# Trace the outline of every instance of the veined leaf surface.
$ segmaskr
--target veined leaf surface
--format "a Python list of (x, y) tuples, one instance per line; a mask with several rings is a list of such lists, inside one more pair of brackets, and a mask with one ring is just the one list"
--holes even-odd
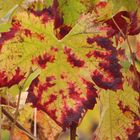
[(135, 81), (135, 76), (133, 75), (133, 71), (130, 72), (129, 70), (124, 74), (125, 78), (125, 83), (123, 87), (123, 90), (118, 90), (116, 94), (114, 94), (114, 92), (109, 90), (101, 92), (100, 95), (99, 102), (98, 102), (101, 109), (100, 123), (93, 138), (95, 140), (103, 140), (101, 139), (110, 140), (121, 140), (125, 139), (132, 140), (138, 139), (140, 130), (140, 99), (139, 92), (137, 86), (137, 81)]
[[(12, 22), (12, 26), (9, 32), (3, 33), (0, 39), (1, 41), (1, 53), (0, 57), (1, 61), (1, 71), (7, 74), (7, 78), (12, 77), (12, 76), (17, 68), (25, 77), (30, 70), (39, 69), (40, 73), (32, 82), (28, 90), (29, 94), (26, 102), (31, 102), (33, 106), (45, 112), (59, 125), (64, 129), (74, 124), (78, 124), (84, 113), (89, 109), (93, 109), (95, 104), (98, 91), (98, 87), (105, 89), (109, 89), (115, 91), (122, 88), (122, 75), (120, 71), (121, 67), (118, 62), (117, 53), (117, 49), (113, 46), (113, 42), (106, 37), (99, 34), (94, 34), (90, 35), (84, 34), (74, 34), (83, 29), (84, 24), (86, 23), (82, 22), (74, 26), (67, 36), (60, 40), (57, 39), (54, 32), (54, 19), (53, 15), (49, 9), (44, 9), (41, 11), (34, 11), (33, 9), (29, 9), (29, 11), (22, 11), (16, 14), (13, 18)], [(13, 81), (12, 85), (19, 83), (22, 79), (15, 83)]]

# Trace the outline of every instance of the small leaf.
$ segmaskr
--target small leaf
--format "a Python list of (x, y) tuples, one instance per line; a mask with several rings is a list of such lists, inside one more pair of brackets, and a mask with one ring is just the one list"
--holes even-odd
[(139, 11), (132, 12), (122, 11), (118, 13), (110, 19), (104, 22), (110, 27), (112, 28), (109, 30), (108, 31), (108, 36), (111, 37), (115, 35), (119, 35), (123, 37), (128, 34), (129, 35), (135, 35), (140, 33), (140, 21), (138, 17), (138, 13), (137, 12)]
[[(49, 140), (56, 140), (57, 136), (58, 137), (62, 130), (61, 127), (60, 127), (45, 113), (41, 111), (37, 111), (36, 114), (36, 116), (34, 116), (34, 108), (33, 108), (28, 104), (26, 104), (20, 111), (20, 113), (18, 119), (24, 127), (27, 130), (31, 133), (34, 133), (34, 123), (36, 123), (37, 138), (40, 140), (48, 139)], [(14, 131), (14, 139), (19, 140), (25, 140), (25, 139), (29, 140), (29, 137), (21, 131), (19, 129), (16, 129), (15, 133)], [(36, 117), (36, 122), (34, 122), (34, 117)]]
[(61, 13), (63, 14), (64, 24), (73, 26), (76, 22), (81, 14), (82, 13), (86, 10), (84, 5), (79, 1), (81, 0), (74, 1), (76, 0), (59, 0), (59, 6), (61, 7), (60, 12)]

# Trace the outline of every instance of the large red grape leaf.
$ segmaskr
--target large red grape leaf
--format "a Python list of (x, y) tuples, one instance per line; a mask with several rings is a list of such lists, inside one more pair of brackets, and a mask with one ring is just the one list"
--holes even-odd
[[(0, 56), (1, 60), (1, 70), (7, 72), (7, 77), (9, 77), (9, 73), (18, 68), (18, 69), (22, 70), (22, 73), (28, 73), (32, 69), (38, 68), (40, 70), (40, 74), (33, 80), (28, 90), (29, 94), (26, 102), (31, 102), (34, 106), (41, 110), (45, 112), (56, 122), (64, 129), (71, 126), (74, 122), (78, 124), (80, 119), (85, 112), (89, 109), (93, 109), (96, 100), (98, 87), (105, 89), (109, 89), (115, 91), (122, 88), (122, 75), (120, 71), (121, 67), (118, 62), (117, 55), (117, 49), (113, 46), (113, 42), (106, 37), (103, 37), (99, 35), (75, 34), (86, 24), (83, 21), (75, 26), (67, 36), (61, 40), (58, 40), (55, 36), (53, 29), (54, 29), (54, 20), (53, 16), (48, 9), (43, 9), (42, 11), (38, 12), (29, 9), (28, 12), (22, 11), (16, 14), (11, 23), (17, 26), (13, 33), (13, 26), (10, 31), (1, 36), (2, 43)], [(10, 35), (5, 40), (3, 36), (7, 37), (5, 34)]]

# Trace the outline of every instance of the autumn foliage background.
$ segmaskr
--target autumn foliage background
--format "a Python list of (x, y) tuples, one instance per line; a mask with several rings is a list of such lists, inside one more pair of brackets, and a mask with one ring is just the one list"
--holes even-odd
[(62, 140), (119, 140), (140, 140), (140, 45), (140, 0), (35, 0), (0, 0), (0, 96), (0, 139), (5, 140)]

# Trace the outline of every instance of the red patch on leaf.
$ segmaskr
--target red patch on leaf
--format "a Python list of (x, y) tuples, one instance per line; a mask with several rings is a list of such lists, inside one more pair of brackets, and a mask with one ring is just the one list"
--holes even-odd
[(86, 93), (86, 98), (79, 96), (83, 94), (81, 89), (77, 87), (75, 83), (70, 83), (69, 81), (68, 86), (68, 92), (69, 98), (73, 99), (75, 102), (76, 103), (74, 108), (69, 108), (69, 107), (66, 101), (65, 101), (67, 98), (68, 97), (64, 95), (62, 91), (61, 93), (62, 95), (62, 99), (64, 100), (64, 106), (63, 104), (64, 111), (62, 115), (61, 120), (63, 124), (63, 128), (72, 126), (73, 122), (77, 124), (78, 124), (79, 120), (82, 116), (82, 113), (83, 115), (85, 111), (89, 109), (93, 109), (94, 106), (96, 102), (97, 93), (96, 92), (96, 88), (95, 90), (94, 85), (93, 83), (88, 81), (84, 79), (80, 79), (84, 82), (82, 83), (86, 86), (86, 90), (87, 88), (85, 95)]
[(53, 18), (52, 15), (52, 14), (51, 10), (47, 9), (46, 8), (40, 11), (38, 9), (38, 11), (31, 8), (30, 8), (27, 10), (35, 16), (40, 18), (42, 23), (44, 24), (49, 23), (47, 22)]
[[(112, 18), (108, 20), (105, 22), (108, 26), (112, 27), (112, 28), (111, 32), (109, 30), (108, 35), (111, 36), (112, 36), (116, 34), (120, 33), (119, 27), (123, 33), (126, 34), (127, 32), (128, 24), (125, 18), (129, 18), (129, 13), (126, 11), (122, 11), (118, 13), (114, 16), (113, 15), (113, 20)], [(112, 31), (112, 34), (109, 33), (111, 33)]]
[(45, 104), (45, 106), (46, 106), (53, 102), (57, 99), (57, 96), (52, 94), (52, 96), (51, 94), (48, 100)]
[(118, 105), (119, 107), (122, 112), (122, 113), (129, 112), (131, 111), (129, 106), (124, 105), (122, 101), (119, 101)]
[(55, 56), (54, 55), (50, 55), (50, 54), (46, 52), (46, 54), (45, 52), (42, 56), (40, 55), (37, 57), (32, 59), (32, 63), (35, 64), (36, 64), (42, 68), (42, 69), (46, 68), (48, 62), (49, 63), (53, 63), (55, 59)]
[(30, 30), (26, 29), (23, 30), (24, 34), (28, 37), (31, 37), (32, 36), (32, 32)]
[(8, 73), (7, 75), (5, 71), (0, 72), (0, 87), (8, 87), (9, 88), (14, 85), (19, 83), (23, 78), (24, 80), (24, 74), (22, 74), (20, 69), (18, 67), (15, 71), (15, 73), (9, 80)]
[(99, 69), (103, 70), (105, 74), (102, 74), (102, 72), (98, 70), (93, 71), (93, 73), (91, 75), (92, 79), (96, 84), (97, 85), (102, 88), (107, 89), (115, 90), (123, 88), (122, 87), (122, 75), (120, 71), (121, 67), (119, 63), (118, 64), (117, 52), (114, 46), (113, 45), (112, 41), (105, 37), (97, 36), (98, 37), (88, 38), (87, 41), (90, 44), (94, 44), (92, 43), (96, 42), (98, 46), (106, 50), (107, 51), (102, 52), (94, 51), (92, 51), (86, 54), (87, 57), (89, 58), (93, 56), (94, 57), (99, 58), (104, 60), (98, 64), (99, 68)]
[(70, 98), (72, 98), (74, 100), (79, 100), (79, 95), (83, 93), (82, 92), (80, 88), (76, 87), (76, 84), (74, 83), (70, 83), (69, 81), (68, 85), (69, 97)]
[(53, 8), (52, 6), (53, 11), (54, 21), (54, 28), (56, 36), (58, 39), (62, 39), (66, 35), (69, 33), (72, 28), (73, 27), (64, 24), (63, 15), (63, 13), (60, 13), (59, 7), (59, 3), (58, 0), (54, 0), (53, 3)]
[[(6, 97), (1, 97), (0, 104), (3, 105), (7, 105), (12, 107), (16, 107), (16, 103), (14, 101), (10, 101), (6, 99), (8, 98), (5, 96)], [(8, 94), (7, 96), (9, 96)]]
[(54, 0), (53, 2), (53, 6), (47, 9), (46, 8), (40, 11), (34, 10), (33, 8), (29, 8), (28, 11), (37, 17), (39, 17), (40, 18), (42, 23), (45, 24), (49, 23), (47, 22), (53, 19), (54, 21), (54, 30), (55, 34), (58, 39), (62, 39), (65, 35), (67, 35), (72, 28), (71, 26), (67, 25), (64, 24), (63, 15), (64, 14), (60, 13), (59, 6), (59, 4), (57, 0)]
[(69, 48), (65, 47), (64, 52), (65, 53), (67, 57), (67, 61), (74, 67), (79, 67), (79, 68), (84, 66), (85, 62), (77, 57), (76, 54), (73, 53), (71, 48)]
[(73, 27), (71, 27), (67, 25), (63, 25), (61, 26), (57, 29), (55, 30), (56, 36), (58, 39), (62, 39), (64, 37), (69, 33), (72, 28)]
[(84, 84), (85, 84), (87, 89), (86, 94), (86, 96), (88, 100), (88, 101), (89, 102), (85, 101), (84, 104), (87, 110), (88, 109), (93, 109), (93, 108), (96, 103), (96, 99), (97, 95), (96, 90), (93, 83), (84, 79), (82, 79)]
[(109, 56), (110, 54), (111, 56), (110, 52), (102, 52), (98, 51), (94, 50), (96, 51), (91, 51), (85, 55), (89, 58), (93, 56), (97, 58), (104, 58)]
[(107, 4), (107, 2), (103, 1), (99, 2), (96, 6), (96, 8), (104, 8)]
[(116, 140), (120, 140), (122, 139), (118, 136), (114, 139)]
[(16, 33), (20, 30), (21, 26), (20, 22), (14, 19), (12, 21), (12, 28), (11, 26), (10, 31), (1, 33), (0, 42), (0, 48), (1, 50), (2, 46), (6, 41), (10, 40), (15, 37)]
[(44, 41), (45, 40), (45, 36), (42, 34), (40, 34), (36, 33), (36, 37), (41, 41)]
[(59, 6), (59, 4), (57, 0), (54, 0), (53, 5), (51, 8), (46, 9), (46, 8), (40, 11), (36, 11), (38, 10), (35, 11), (33, 8), (29, 8), (28, 11), (33, 14), (37, 17), (39, 17), (40, 18), (42, 23), (44, 24), (48, 23), (48, 21), (53, 19), (54, 21), (54, 30), (55, 34), (58, 39), (62, 39), (64, 36), (68, 34), (72, 27), (69, 26), (64, 24), (63, 15), (64, 14), (60, 13)]
[[(96, 102), (97, 93), (93, 83), (88, 81), (84, 79), (81, 79), (86, 90), (85, 89), (86, 92), (84, 94), (81, 88), (76, 85), (76, 83), (72, 82), (67, 82), (67, 89), (55, 90), (52, 93), (52, 94), (47, 95), (48, 94), (48, 90), (55, 89), (59, 88), (55, 81), (56, 80), (54, 76), (49, 76), (48, 78), (47, 76), (45, 82), (41, 82), (39, 78), (40, 77), (35, 78), (32, 82), (30, 86), (28, 91), (29, 93), (27, 98), (27, 102), (31, 102), (33, 105), (34, 106), (41, 110), (45, 111), (54, 121), (64, 129), (68, 128), (74, 123), (78, 124), (80, 119), (81, 118), (83, 113), (88, 109), (93, 109), (94, 106)], [(48, 96), (45, 100), (43, 104), (41, 100), (43, 98), (42, 95), (45, 94)], [(74, 104), (71, 106), (69, 103), (72, 101)], [(51, 105), (53, 105), (56, 107), (51, 108)]]
[(137, 15), (137, 11), (138, 13), (137, 9), (135, 12), (131, 12), (130, 15), (130, 21), (131, 23), (130, 24), (129, 35), (136, 35), (140, 33), (140, 20), (138, 16)]
[[(33, 80), (30, 86), (28, 91), (30, 94), (28, 96), (27, 102), (32, 102), (33, 106), (37, 107), (37, 108), (42, 110), (46, 112), (46, 110), (48, 110), (47, 112), (55, 121), (56, 117), (56, 111), (55, 109), (51, 110), (48, 109), (48, 105), (49, 105), (54, 102), (57, 98), (58, 97), (52, 94), (48, 97), (46, 102), (43, 103), (45, 104), (41, 104), (41, 101), (43, 92), (47, 91), (47, 90), (55, 85), (55, 83), (53, 83), (53, 80), (55, 80), (55, 77), (53, 76), (49, 76), (51, 77), (46, 77), (46, 82), (41, 84), (38, 78), (38, 77)], [(34, 93), (34, 89), (37, 88), (37, 91), (38, 95), (35, 95)], [(47, 95), (47, 92), (46, 93)]]
[(54, 0), (53, 3), (53, 7), (52, 7), (54, 19), (54, 28), (56, 29), (60, 27), (63, 23), (64, 22), (63, 19), (62, 15), (60, 15), (59, 10), (59, 4), (58, 0)]

